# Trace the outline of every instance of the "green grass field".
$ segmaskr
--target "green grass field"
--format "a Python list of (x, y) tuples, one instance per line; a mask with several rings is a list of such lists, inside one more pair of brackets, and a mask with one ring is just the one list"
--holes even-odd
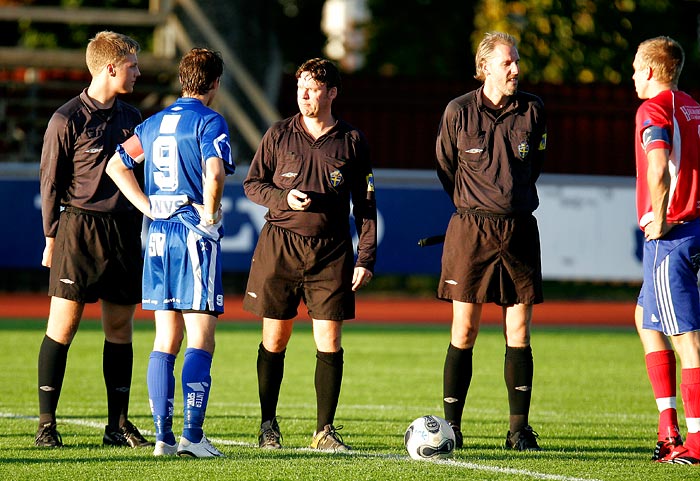
[[(545, 451), (537, 453), (508, 452), (502, 448), (507, 427), (508, 409), (503, 377), (504, 343), (499, 329), (483, 328), (475, 352), (475, 370), (464, 419), (465, 448), (445, 462), (410, 461), (403, 447), (403, 431), (413, 419), (425, 414), (441, 414), (442, 367), (448, 340), (448, 326), (372, 326), (348, 323), (344, 332), (345, 376), (335, 425), (343, 425), (344, 440), (354, 448), (353, 453), (333, 455), (306, 450), (315, 422), (315, 400), (313, 391), (314, 347), (309, 324), (299, 322), (289, 347), (278, 413), (286, 449), (276, 452), (256, 449), (259, 416), (255, 364), (261, 328), (256, 324), (220, 324), (213, 370), (213, 384), (205, 427), (208, 437), (228, 456), (224, 459), (154, 459), (149, 450), (102, 448), (101, 441), (106, 415), (105, 391), (101, 373), (102, 332), (96, 322), (84, 322), (70, 350), (67, 372), (58, 412), (59, 426), (66, 448), (47, 450), (32, 446), (37, 423), (36, 362), (44, 327), (44, 321), (0, 321), (0, 335), (4, 346), (0, 408), (0, 480), (163, 480), (436, 480), (467, 479), (490, 480), (645, 480), (700, 479), (699, 467), (662, 465), (648, 461), (655, 441), (656, 410), (645, 371), (641, 347), (633, 330), (577, 330), (533, 327), (535, 378), (530, 420)], [(144, 433), (152, 434), (145, 375), (154, 330), (149, 322), (138, 322), (134, 341), (135, 361), (130, 417)], [(181, 413), (182, 399), (178, 381), (175, 413)], [(175, 432), (181, 428), (181, 416), (176, 416)]]

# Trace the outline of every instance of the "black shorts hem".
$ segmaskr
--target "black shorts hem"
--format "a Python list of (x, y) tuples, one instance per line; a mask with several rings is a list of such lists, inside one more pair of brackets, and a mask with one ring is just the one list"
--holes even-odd
[(325, 316), (311, 316), (312, 318), (313, 319), (330, 321), (335, 322), (342, 322), (355, 319), (355, 314), (351, 315), (339, 314), (341, 315)]
[(84, 299), (86, 298), (79, 296), (75, 296), (68, 294), (64, 294), (50, 289), (48, 292), (48, 296), (66, 300), (82, 304), (94, 304), (96, 303), (101, 299), (97, 298)]
[(243, 310), (261, 318), (275, 319), (285, 321), (294, 319), (298, 314), (298, 312), (281, 314), (277, 313), (271, 313), (256, 309), (248, 305), (244, 301), (243, 306)]
[(506, 301), (487, 298), (486, 299), (462, 298), (453, 298), (446, 296), (436, 295), (437, 299), (440, 300), (450, 302), (454, 301), (473, 304), (495, 304), (501, 306), (506, 306), (518, 304), (531, 305), (541, 304), (545, 301), (541, 298), (522, 300), (518, 299), (511, 301), (510, 300)]
[[(255, 315), (261, 318), (265, 318), (286, 321), (294, 320), (299, 314), (298, 310), (293, 313), (289, 312), (280, 314), (281, 313), (272, 313), (250, 307), (244, 303), (242, 307), (245, 311)], [(340, 322), (355, 319), (355, 313), (349, 314), (343, 313), (326, 316), (322, 316), (316, 317), (309, 314), (310, 319), (325, 320), (336, 322)]]

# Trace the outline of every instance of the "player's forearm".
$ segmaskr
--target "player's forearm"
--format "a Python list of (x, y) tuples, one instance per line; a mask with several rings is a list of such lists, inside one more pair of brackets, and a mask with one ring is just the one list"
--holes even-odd
[(670, 174), (668, 170), (668, 151), (660, 149), (649, 151), (648, 156), (647, 180), (654, 217), (655, 221), (665, 223), (669, 199), (670, 183)]
[(356, 223), (356, 227), (358, 234), (358, 241), (356, 267), (363, 267), (373, 272), (376, 260), (377, 242), (377, 222), (376, 217), (372, 218), (366, 218), (361, 222)]
[(438, 149), (436, 157), (437, 161), (437, 176), (443, 188), (452, 199), (455, 187), (456, 165), (454, 158), (455, 153), (452, 151), (448, 154), (446, 151)]
[(140, 187), (132, 170), (126, 168), (119, 155), (115, 154), (110, 160), (106, 168), (106, 172), (115, 183), (125, 197), (140, 211), (146, 216), (151, 217), (150, 202), (148, 198)]
[(290, 210), (287, 201), (287, 196), (291, 189), (283, 189), (276, 187), (273, 183), (265, 181), (261, 179), (248, 177), (244, 183), (244, 191), (247, 198), (255, 203), (274, 210)]
[(205, 181), (203, 191), (204, 214), (206, 222), (212, 220), (214, 224), (218, 218), (218, 213), (223, 195), (225, 180), (225, 172), (222, 159), (215, 158), (211, 158), (206, 160), (206, 168)]
[(58, 228), (58, 224), (60, 213), (60, 204), (55, 189), (48, 187), (44, 188), (42, 183), (41, 194), (41, 203), (42, 219), (44, 235), (48, 237), (55, 237)]
[(59, 215), (60, 215), (61, 199), (66, 191), (62, 188), (64, 183), (57, 178), (58, 158), (46, 154), (47, 148), (45, 144), (40, 165), (40, 193), (44, 235), (48, 237), (54, 237), (57, 231)]

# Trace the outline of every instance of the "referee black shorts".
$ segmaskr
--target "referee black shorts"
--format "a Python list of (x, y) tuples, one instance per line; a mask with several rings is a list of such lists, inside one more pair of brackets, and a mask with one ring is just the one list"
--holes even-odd
[(254, 252), (243, 305), (244, 309), (259, 316), (273, 319), (286, 320), (296, 317), (299, 304), (303, 300), (312, 319), (340, 321), (355, 318), (355, 298), (352, 289), (352, 278), (354, 267), (354, 257), (351, 236), (340, 238), (325, 238), (302, 236), (288, 230), (266, 223), (261, 232)]
[(68, 206), (60, 215), (58, 230), (54, 243), (48, 295), (83, 303), (93, 303), (101, 299), (120, 305), (129, 305), (141, 303), (141, 283), (143, 266), (141, 244), (142, 216), (138, 213), (107, 213), (88, 211)]
[(443, 249), (441, 276), (437, 291), (437, 298), (470, 303), (495, 303), (499, 305), (526, 304), (535, 304), (543, 302), (540, 243), (536, 218), (532, 215), (504, 216), (471, 211), (454, 213), (449, 223)]

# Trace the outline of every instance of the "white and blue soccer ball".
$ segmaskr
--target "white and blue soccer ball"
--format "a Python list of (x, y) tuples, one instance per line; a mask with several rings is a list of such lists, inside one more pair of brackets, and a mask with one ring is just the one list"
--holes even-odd
[(416, 419), (410, 424), (405, 433), (404, 438), (404, 443), (410, 457), (417, 460), (425, 460), (451, 457), (455, 447), (455, 436), (451, 427), (445, 419), (432, 415), (427, 415)]

